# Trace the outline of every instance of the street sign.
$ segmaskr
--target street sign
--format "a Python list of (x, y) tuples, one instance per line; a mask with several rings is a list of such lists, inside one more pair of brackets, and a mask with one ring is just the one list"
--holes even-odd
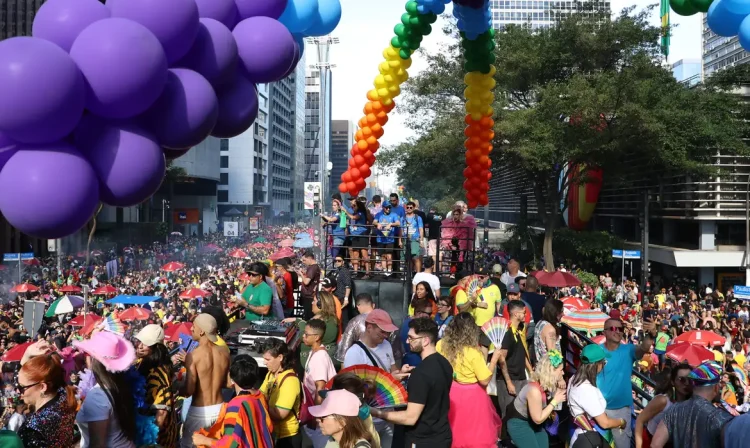
[(34, 254), (32, 253), (6, 253), (8, 254), (4, 254), (3, 261), (12, 261), (29, 260), (34, 258)]
[(224, 225), (224, 236), (231, 237), (235, 237), (239, 236), (239, 223), (237, 222), (225, 222)]
[(614, 258), (637, 259), (641, 258), (641, 251), (637, 250), (625, 250), (623, 258), (623, 250), (617, 249), (612, 249), (612, 257)]
[(741, 299), (750, 300), (750, 286), (746, 286), (736, 285), (733, 287), (734, 295), (734, 296)]

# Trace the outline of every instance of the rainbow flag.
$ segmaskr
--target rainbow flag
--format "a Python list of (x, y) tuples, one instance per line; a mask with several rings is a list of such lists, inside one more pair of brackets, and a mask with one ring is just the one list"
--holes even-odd
[(670, 37), (670, 9), (669, 0), (660, 0), (660, 13), (662, 33), (661, 38), (661, 44), (662, 52), (666, 58), (669, 56)]

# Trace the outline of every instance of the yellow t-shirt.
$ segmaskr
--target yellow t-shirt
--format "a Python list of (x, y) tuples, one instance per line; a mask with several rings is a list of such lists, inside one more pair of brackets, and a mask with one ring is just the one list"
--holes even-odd
[(299, 423), (297, 417), (299, 415), (301, 402), (301, 386), (299, 380), (292, 369), (288, 369), (276, 376), (269, 372), (266, 376), (260, 388), (261, 392), (266, 396), (269, 406), (274, 406), (278, 408), (291, 411), (281, 422), (274, 422), (274, 433), (277, 438), (281, 438), (293, 436), (299, 433)]
[[(486, 380), (493, 375), (487, 366), (485, 358), (482, 353), (478, 348), (469, 347), (465, 347), (462, 355), (457, 356), (456, 365), (452, 365), (454, 370), (453, 379), (458, 382), (464, 384), (471, 384)], [(444, 354), (443, 348), (443, 340), (439, 340), (436, 347), (438, 353)]]
[(744, 368), (744, 366), (746, 362), (746, 357), (743, 353), (739, 352), (734, 356), (734, 359), (741, 368)]
[(495, 316), (496, 312), (497, 304), (502, 301), (500, 289), (497, 285), (492, 284), (492, 285), (482, 289), (479, 300), (487, 304), (487, 308), (476, 307), (473, 311), (475, 322), (480, 327)]
[(715, 350), (712, 352), (714, 353), (714, 357), (716, 362), (723, 363), (724, 359), (724, 355), (720, 352)]
[(468, 300), (468, 296), (464, 290), (458, 290), (455, 295), (454, 315), (458, 313), (458, 306), (464, 304), (469, 301)]

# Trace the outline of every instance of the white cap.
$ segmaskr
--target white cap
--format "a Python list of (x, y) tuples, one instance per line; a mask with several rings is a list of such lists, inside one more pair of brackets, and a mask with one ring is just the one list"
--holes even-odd
[(159, 325), (155, 324), (149, 324), (139, 331), (135, 336), (135, 338), (145, 345), (150, 347), (158, 343), (163, 343), (165, 336), (163, 328)]

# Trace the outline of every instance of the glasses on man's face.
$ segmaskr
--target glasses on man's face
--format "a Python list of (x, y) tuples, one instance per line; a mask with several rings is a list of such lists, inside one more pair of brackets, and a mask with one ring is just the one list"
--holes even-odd
[(446, 303), (443, 303), (442, 302), (438, 303), (438, 305), (439, 309), (440, 307), (445, 308), (449, 307), (450, 306)]
[(314, 333), (303, 332), (303, 338), (309, 337), (313, 337), (317, 335)]
[(414, 335), (415, 336), (409, 335), (407, 335), (407, 342), (410, 342), (424, 338), (424, 336)]
[(22, 396), (24, 394), (26, 390), (42, 383), (43, 382), (39, 382), (28, 385), (23, 386), (16, 382), (15, 387), (19, 392)]
[(261, 274), (254, 272), (248, 272), (248, 275), (251, 276), (260, 276)]
[(411, 210), (414, 208), (410, 206), (408, 206), (404, 208), (407, 210)]
[(338, 263), (342, 263), (345, 261), (342, 259), (336, 259), (335, 262)]
[(612, 326), (604, 329), (613, 332), (624, 332), (624, 328), (621, 326)]

